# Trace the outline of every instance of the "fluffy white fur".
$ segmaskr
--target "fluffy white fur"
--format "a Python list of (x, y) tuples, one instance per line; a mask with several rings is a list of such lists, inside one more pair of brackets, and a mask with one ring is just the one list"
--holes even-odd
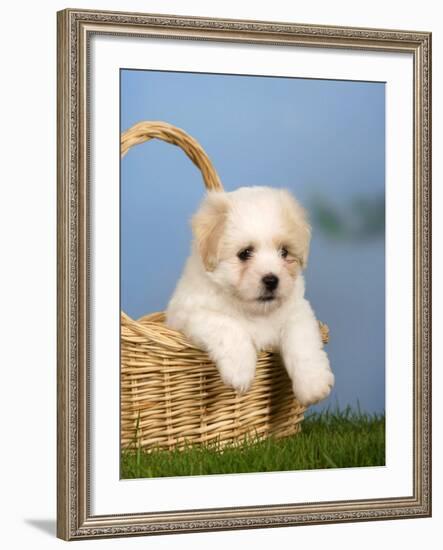
[(280, 352), (292, 382), (295, 396), (305, 406), (327, 397), (335, 381), (324, 350), (317, 320), (309, 303), (304, 296), (304, 279), (302, 273), (307, 261), (310, 238), (310, 228), (304, 210), (288, 191), (262, 187), (245, 187), (229, 193), (209, 192), (192, 221), (194, 240), (191, 254), (167, 310), (167, 325), (181, 331), (196, 345), (206, 350), (215, 363), (224, 382), (241, 392), (247, 391), (253, 382), (258, 351), (264, 348), (272, 348)]

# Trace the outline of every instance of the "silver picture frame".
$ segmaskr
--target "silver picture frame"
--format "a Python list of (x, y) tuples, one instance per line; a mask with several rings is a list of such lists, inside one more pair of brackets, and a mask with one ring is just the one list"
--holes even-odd
[[(431, 516), (431, 33), (424, 32), (307, 25), (279, 22), (270, 22), (68, 9), (58, 13), (58, 164), (57, 168), (58, 190), (58, 410), (57, 535), (66, 540), (123, 536), (179, 533), (422, 517)], [(331, 502), (173, 511), (100, 516), (91, 515), (88, 455), (89, 422), (88, 415), (88, 325), (89, 321), (88, 240), (89, 209), (88, 136), (88, 50), (92, 36), (96, 33), (140, 37), (232, 42), (278, 46), (283, 45), (390, 52), (409, 52), (414, 61), (413, 212), (413, 237), (410, 244), (413, 250), (413, 294), (404, 298), (413, 301), (413, 472), (413, 495), (405, 497)]]

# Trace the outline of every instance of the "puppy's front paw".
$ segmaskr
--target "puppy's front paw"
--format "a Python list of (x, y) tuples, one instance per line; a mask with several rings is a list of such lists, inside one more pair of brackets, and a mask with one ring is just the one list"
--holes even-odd
[(235, 353), (227, 355), (218, 361), (217, 365), (221, 378), (225, 384), (232, 387), (239, 393), (246, 393), (250, 388), (254, 379), (256, 364), (256, 353), (251, 349), (247, 354)]
[(318, 357), (300, 360), (297, 363), (296, 369), (294, 369), (292, 377), (294, 394), (299, 403), (304, 406), (308, 406), (318, 402), (324, 399), (329, 395), (334, 384), (334, 375), (330, 369), (328, 360), (326, 354), (321, 354)]

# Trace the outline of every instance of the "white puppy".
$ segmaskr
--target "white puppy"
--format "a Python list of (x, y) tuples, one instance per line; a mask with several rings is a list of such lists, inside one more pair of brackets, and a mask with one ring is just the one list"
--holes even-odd
[(215, 363), (224, 382), (240, 392), (246, 392), (253, 382), (258, 351), (264, 348), (271, 348), (280, 352), (292, 382), (294, 394), (301, 404), (309, 405), (327, 397), (334, 383), (334, 378), (322, 342), (318, 323), (309, 302), (304, 298), (304, 281), (301, 270), (306, 266), (310, 240), (310, 228), (304, 210), (288, 191), (262, 187), (244, 187), (232, 192), (210, 192), (191, 221), (195, 238), (190, 256), (167, 310), (167, 323), (169, 327), (182, 331), (195, 345), (205, 350)]

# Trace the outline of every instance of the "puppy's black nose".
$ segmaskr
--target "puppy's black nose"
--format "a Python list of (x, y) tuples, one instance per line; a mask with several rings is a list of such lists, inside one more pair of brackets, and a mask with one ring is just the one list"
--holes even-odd
[(264, 276), (263, 275), (262, 281), (266, 289), (270, 291), (274, 291), (277, 287), (279, 282), (279, 278), (275, 275), (271, 273)]

